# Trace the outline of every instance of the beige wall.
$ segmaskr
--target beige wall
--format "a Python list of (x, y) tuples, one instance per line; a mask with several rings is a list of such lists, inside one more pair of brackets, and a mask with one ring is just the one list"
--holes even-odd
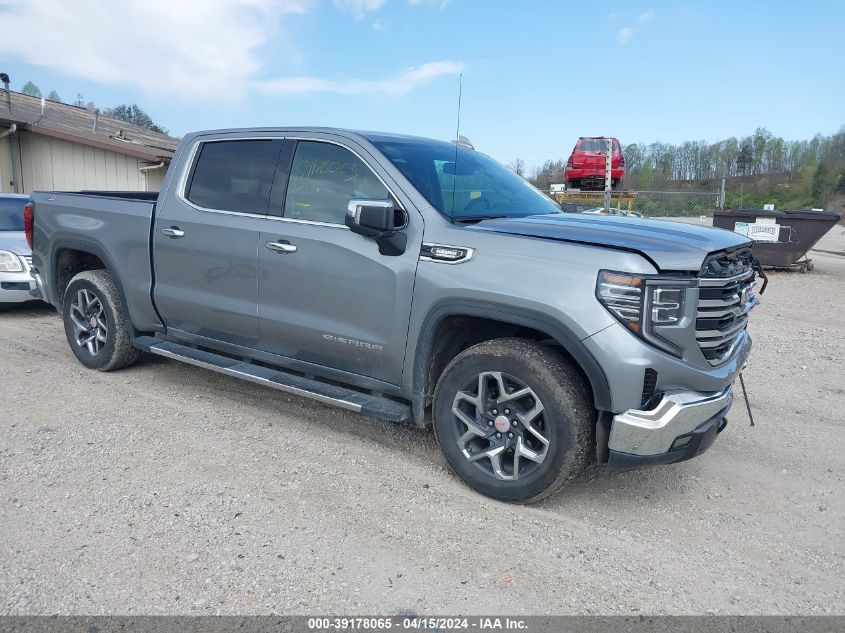
[[(0, 138), (0, 192), (7, 193), (14, 192), (11, 185), (12, 177), (11, 163), (10, 146), (10, 136)], [(0, 132), (3, 132), (6, 128), (0, 127)]]
[[(30, 193), (34, 190), (59, 190), (72, 191), (86, 189), (139, 191), (144, 190), (157, 191), (160, 187), (166, 168), (149, 171), (147, 179), (138, 169), (151, 163), (115, 152), (91, 147), (26, 131), (19, 131), (21, 167), (18, 172), (20, 193)], [(10, 192), (10, 167), (8, 137), (0, 140), (0, 186), (3, 192)]]

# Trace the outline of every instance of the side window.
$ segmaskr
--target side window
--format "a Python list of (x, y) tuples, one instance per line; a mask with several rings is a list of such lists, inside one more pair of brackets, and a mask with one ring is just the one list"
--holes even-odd
[(296, 147), (284, 208), (284, 217), (338, 224), (343, 224), (348, 202), (352, 199), (388, 199), (388, 191), (367, 165), (349, 150), (333, 144), (313, 141), (299, 141)]
[(260, 214), (266, 214), (278, 155), (282, 144), (282, 140), (239, 140), (204, 142), (201, 147), (186, 194), (186, 199), (199, 206), (211, 209)]

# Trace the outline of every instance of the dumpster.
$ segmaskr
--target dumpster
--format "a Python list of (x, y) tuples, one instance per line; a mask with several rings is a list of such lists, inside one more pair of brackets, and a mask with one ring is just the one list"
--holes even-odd
[(804, 272), (814, 270), (812, 260), (807, 257), (807, 252), (841, 219), (841, 215), (835, 212), (798, 210), (776, 211), (749, 209), (727, 211), (718, 211), (714, 213), (713, 227), (731, 230), (753, 239), (752, 251), (762, 265), (777, 268), (797, 268)]

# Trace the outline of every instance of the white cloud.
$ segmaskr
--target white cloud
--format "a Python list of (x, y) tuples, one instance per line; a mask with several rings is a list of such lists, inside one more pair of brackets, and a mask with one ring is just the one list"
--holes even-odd
[[(617, 29), (617, 34), (619, 42), (623, 45), (630, 41), (636, 29), (630, 26)], [(654, 11), (651, 9), (640, 14), (636, 19), (637, 24), (649, 21), (654, 17)], [(615, 19), (619, 14), (613, 13), (609, 15), (610, 19)]]
[(378, 31), (383, 31), (387, 29), (388, 24), (386, 20), (380, 19), (376, 19), (372, 25), (373, 30)]
[[(72, 77), (108, 85), (128, 87), (162, 99), (180, 99), (187, 102), (202, 103), (225, 101), (236, 102), (255, 90), (270, 93), (323, 92), (354, 94), (373, 92), (402, 95), (441, 76), (460, 72), (462, 66), (455, 62), (431, 62), (404, 71), (391, 78), (377, 81), (354, 79), (333, 80), (310, 77), (279, 78), (263, 81), (257, 78), (267, 74), (264, 47), (272, 44), (294, 60), (300, 53), (284, 41), (284, 22), (287, 15), (304, 13), (315, 7), (320, 0), (121, 0), (108, 3), (97, 0), (0, 0), (0, 22), (4, 31), (0, 39), (0, 58), (15, 58)], [(377, 9), (386, 0), (333, 0), (353, 12)], [(380, 21), (377, 30), (387, 24)]]
[(619, 17), (619, 14), (615, 12), (611, 12), (608, 16), (610, 20), (614, 20)]
[(0, 39), (0, 57), (15, 57), (31, 64), (49, 68), (62, 74), (105, 84), (130, 86), (152, 94), (193, 100), (237, 98), (243, 95), (251, 77), (261, 70), (262, 64), (258, 51), (262, 46), (279, 39), (283, 15), (307, 12), (314, 0), (203, 0), (199, 3), (176, 0), (137, 0), (106, 3), (96, 0), (53, 1), (49, 0), (11, 0), (0, 2), (0, 22), (3, 26), (3, 35)]
[(352, 14), (358, 20), (362, 20), (367, 12), (377, 10), (385, 4), (386, 0), (333, 0), (334, 6), (341, 10)]
[(462, 63), (451, 61), (440, 61), (426, 63), (417, 67), (406, 69), (393, 77), (383, 80), (338, 79), (334, 80), (311, 77), (293, 77), (264, 81), (256, 83), (256, 89), (269, 94), (297, 94), (322, 92), (340, 94), (384, 94), (398, 96), (406, 94), (443, 76), (459, 74), (463, 69)]

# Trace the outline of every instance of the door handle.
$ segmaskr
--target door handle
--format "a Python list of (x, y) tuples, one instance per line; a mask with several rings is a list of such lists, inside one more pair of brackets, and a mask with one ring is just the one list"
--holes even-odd
[(286, 241), (282, 241), (280, 242), (269, 242), (265, 243), (265, 248), (272, 251), (282, 253), (288, 254), (297, 252), (297, 247), (293, 245)]
[(185, 232), (175, 227), (161, 229), (160, 233), (166, 236), (173, 238), (179, 238), (184, 236)]

